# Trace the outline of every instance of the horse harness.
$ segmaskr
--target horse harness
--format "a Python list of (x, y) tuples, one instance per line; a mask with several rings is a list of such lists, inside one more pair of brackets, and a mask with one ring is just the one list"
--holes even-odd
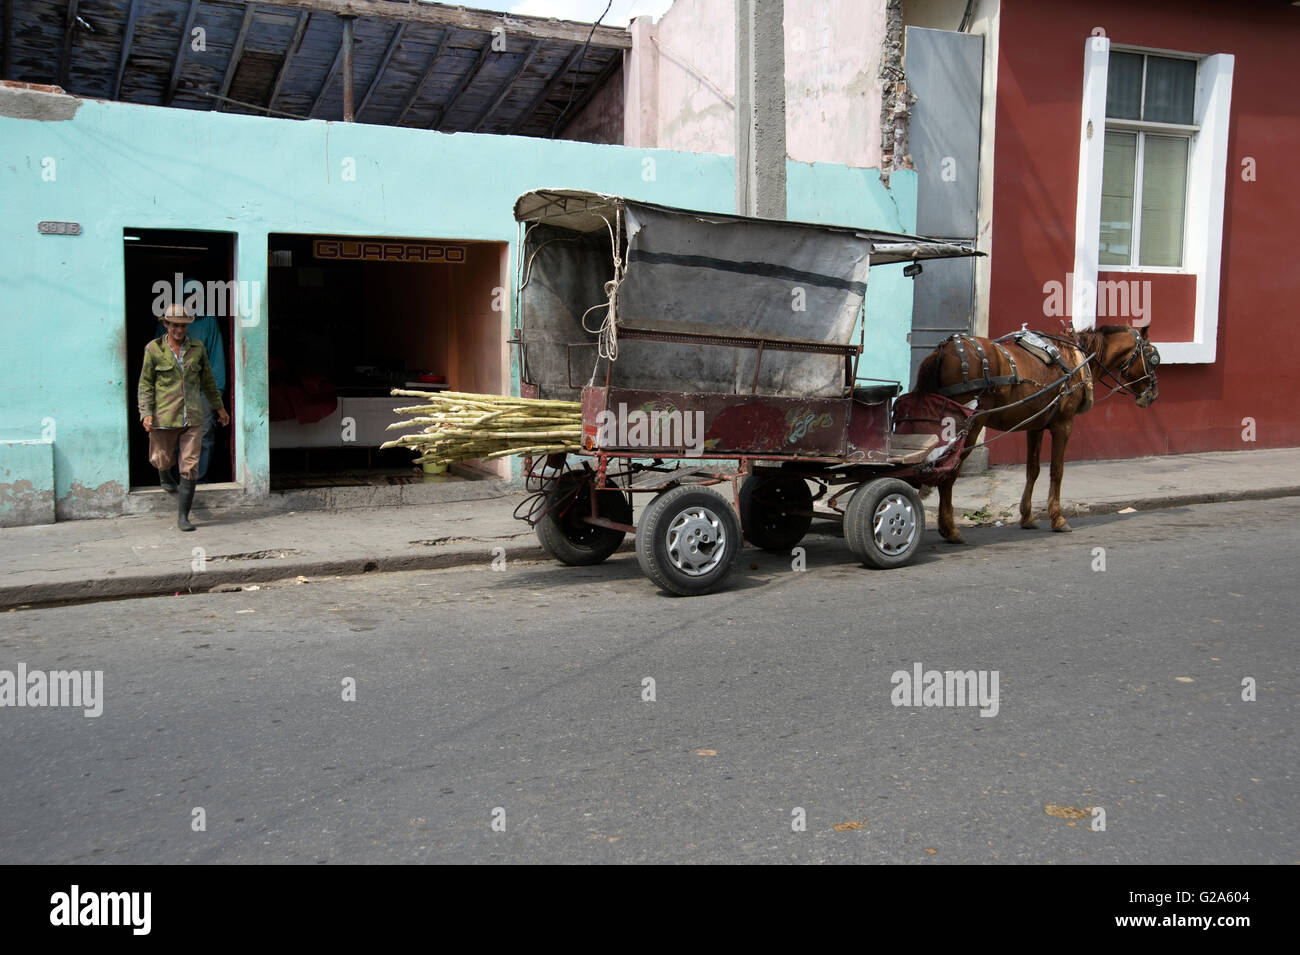
[[(1084, 391), (1083, 402), (1076, 413), (1086, 412), (1093, 404), (1094, 385), (1087, 357), (1073, 344), (1062, 343), (1075, 352), (1075, 358), (1081, 359), (1080, 364), (1072, 369), (1057, 347), (1049, 340), (1023, 328), (991, 342), (1011, 367), (1011, 375), (991, 376), (987, 356), (978, 339), (958, 333), (940, 343), (939, 349), (952, 340), (961, 365), (962, 382), (938, 390), (937, 394), (947, 397), (954, 395), (988, 391), (1001, 386), (1014, 386), (1024, 383), (1038, 385), (1037, 381), (1020, 377), (1014, 358), (1001, 342), (1011, 340), (1050, 367), (1057, 366), (1064, 372), (1061, 392), (1052, 404), (1081, 387)], [(963, 340), (968, 340), (979, 356), (982, 375), (977, 379), (971, 380)], [(1068, 387), (1068, 380), (1080, 372), (1082, 379), (1078, 385)]]
[[(1018, 385), (1025, 380), (1019, 377), (1014, 359), (1006, 349), (996, 340), (993, 344), (1010, 365), (1012, 374), (1003, 376), (990, 376), (990, 369), (987, 355), (977, 338), (956, 333), (938, 344), (937, 349), (942, 349), (949, 341), (953, 342), (961, 365), (962, 381), (958, 384), (954, 384), (940, 389), (935, 394), (946, 397), (960, 394), (986, 391), (997, 387)], [(969, 376), (969, 367), (963, 342), (968, 339), (980, 358), (982, 377), (972, 382)]]

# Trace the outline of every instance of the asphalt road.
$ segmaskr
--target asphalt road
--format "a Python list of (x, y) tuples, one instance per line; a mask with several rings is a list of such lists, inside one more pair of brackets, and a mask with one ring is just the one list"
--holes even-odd
[[(278, 584), (255, 591), (111, 602), (0, 614), (0, 670), (103, 670), (103, 715), (90, 719), (74, 708), (0, 707), (0, 862), (706, 862), (1293, 863), (1298, 862), (1296, 552), (1300, 497), (1075, 520), (1072, 536), (996, 527), (969, 531), (967, 547), (944, 544), (932, 530), (917, 564), (890, 572), (858, 568), (839, 538), (810, 535), (804, 573), (787, 559), (747, 549), (726, 591), (701, 598), (670, 598), (655, 591), (626, 552), (593, 569), (507, 561), (505, 569), (475, 568)], [(970, 706), (895, 706), (894, 672), (924, 669), (998, 672), (996, 716)], [(1254, 702), (1242, 700), (1244, 679), (1256, 681)]]

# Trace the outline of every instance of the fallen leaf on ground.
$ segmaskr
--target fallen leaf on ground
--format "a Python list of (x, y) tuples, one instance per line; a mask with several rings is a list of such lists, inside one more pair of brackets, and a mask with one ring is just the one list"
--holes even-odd
[(255, 613), (255, 610), (249, 609), (241, 610), (236, 611), (237, 614), (248, 614)]
[(1180, 676), (1175, 678), (1177, 682), (1187, 683), (1191, 683), (1195, 682), (1193, 678), (1184, 676)]
[(717, 754), (716, 750), (710, 749), (698, 749), (695, 751), (695, 755), (702, 756), (716, 756)]
[(858, 831), (866, 828), (866, 818), (858, 821), (849, 821), (837, 824), (832, 827), (834, 831)]
[(924, 850), (926, 853), (932, 855), (937, 854), (938, 850), (934, 848), (927, 847)]
[(1085, 808), (1045, 804), (1044, 809), (1047, 814), (1055, 817), (1067, 819), (1083, 819), (1089, 817), (1089, 810)]

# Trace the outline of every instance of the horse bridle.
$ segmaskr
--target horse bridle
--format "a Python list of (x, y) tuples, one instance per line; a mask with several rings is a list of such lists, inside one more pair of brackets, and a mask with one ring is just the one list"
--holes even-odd
[[(1160, 363), (1159, 353), (1149, 341), (1144, 341), (1137, 329), (1127, 329), (1134, 336), (1134, 346), (1125, 360), (1113, 370), (1098, 360), (1098, 365), (1102, 371), (1102, 381), (1108, 384), (1107, 378), (1113, 379), (1115, 384), (1110, 393), (1122, 390), (1140, 400), (1156, 385), (1156, 370)], [(1140, 358), (1142, 362), (1142, 375), (1126, 382), (1122, 377)], [(1150, 383), (1140, 392), (1136, 391), (1133, 386), (1150, 378)]]

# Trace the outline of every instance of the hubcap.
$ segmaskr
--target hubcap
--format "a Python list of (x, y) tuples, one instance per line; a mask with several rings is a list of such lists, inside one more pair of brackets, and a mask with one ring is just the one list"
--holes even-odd
[(717, 515), (705, 506), (695, 506), (682, 511), (674, 519), (666, 532), (667, 555), (673, 566), (688, 576), (702, 576), (715, 569), (722, 559), (726, 549), (726, 532)]
[(917, 523), (912, 504), (903, 494), (891, 494), (882, 499), (876, 510), (873, 521), (873, 535), (875, 543), (881, 552), (890, 556), (896, 556), (905, 552), (911, 547), (916, 535)]

